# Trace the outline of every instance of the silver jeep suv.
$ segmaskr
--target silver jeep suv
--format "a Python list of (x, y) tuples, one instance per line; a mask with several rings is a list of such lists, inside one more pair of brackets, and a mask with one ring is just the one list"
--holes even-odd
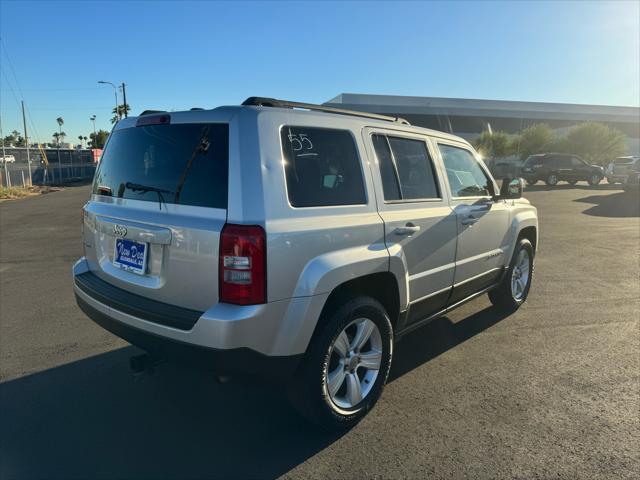
[(299, 103), (252, 97), (239, 106), (180, 112), (147, 112), (118, 122), (110, 136), (94, 178), (92, 196), (83, 209), (83, 257), (73, 266), (74, 290), (79, 306), (92, 320), (155, 357), (191, 361), (221, 374), (254, 373), (286, 380), (293, 405), (307, 418), (330, 428), (350, 427), (366, 414), (380, 397), (391, 366), (395, 340), (468, 300), (488, 292), (491, 301), (500, 309), (515, 310), (526, 300), (531, 283), (538, 233), (537, 210), (522, 198), (522, 180), (505, 180), (500, 189), (472, 147), (460, 137), (412, 126), (402, 119)]

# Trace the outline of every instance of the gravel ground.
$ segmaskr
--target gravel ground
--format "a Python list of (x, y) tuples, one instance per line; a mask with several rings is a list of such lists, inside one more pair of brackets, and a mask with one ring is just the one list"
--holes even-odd
[(500, 317), (483, 297), (421, 329), (398, 344), (392, 376), (379, 405), (357, 427), (340, 437), (316, 431), (290, 411), (279, 388), (255, 380), (239, 378), (221, 386), (205, 374), (167, 365), (152, 376), (133, 378), (128, 371), (128, 358), (139, 351), (92, 324), (74, 304), (69, 268), (80, 254), (80, 208), (88, 196), (88, 187), (68, 188), (59, 193), (0, 203), (0, 478), (334, 478), (603, 478), (639, 478), (640, 468), (640, 203), (611, 186), (589, 187), (530, 187), (526, 195), (539, 209), (541, 233), (534, 283), (527, 304), (512, 316)]

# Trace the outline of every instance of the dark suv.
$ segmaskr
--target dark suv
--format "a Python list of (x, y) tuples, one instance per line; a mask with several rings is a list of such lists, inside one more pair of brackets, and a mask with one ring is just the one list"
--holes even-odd
[(586, 181), (591, 185), (598, 185), (604, 177), (604, 171), (602, 167), (595, 165), (589, 165), (577, 155), (570, 154), (548, 153), (529, 156), (522, 166), (521, 177), (525, 179), (529, 185), (533, 185), (539, 181), (543, 181), (550, 186), (554, 186), (560, 181), (566, 181), (572, 185), (576, 184), (579, 181)]

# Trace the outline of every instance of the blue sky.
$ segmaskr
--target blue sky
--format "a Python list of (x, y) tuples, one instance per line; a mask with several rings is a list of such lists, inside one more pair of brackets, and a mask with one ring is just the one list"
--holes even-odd
[(638, 106), (640, 102), (640, 3), (636, 2), (358, 2), (126, 2), (34, 2), (0, 1), (0, 33), (2, 40), (0, 88), (3, 133), (23, 129), (18, 100), (24, 98), (30, 113), (32, 136), (48, 142), (57, 127), (55, 119), (61, 115), (65, 120), (64, 128), (70, 141), (93, 130), (88, 117), (95, 113), (98, 128), (110, 129), (110, 112), (115, 102), (111, 86), (98, 86), (97, 81), (127, 82), (127, 99), (135, 114), (145, 109), (179, 109), (236, 104), (253, 95), (278, 97), (310, 102), (323, 102), (342, 92), (583, 103)]

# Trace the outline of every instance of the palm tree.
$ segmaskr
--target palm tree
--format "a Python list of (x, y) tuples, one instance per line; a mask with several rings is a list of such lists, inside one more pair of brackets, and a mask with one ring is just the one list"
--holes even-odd
[(78, 138), (79, 139), (81, 148), (83, 148), (83, 136), (81, 135), (79, 135)]
[(58, 132), (54, 132), (53, 135), (52, 135), (57, 145), (59, 146), (60, 142), (60, 134)]
[(66, 138), (66, 133), (64, 131), (60, 131), (59, 136), (62, 142), (63, 140), (64, 142), (65, 136)]
[(116, 108), (112, 108), (112, 114), (114, 115), (111, 119), (111, 123), (114, 124), (118, 122), (125, 114), (126, 109), (126, 113), (130, 112), (131, 108), (129, 104), (125, 104), (127, 105), (118, 105), (117, 110), (116, 112)]

